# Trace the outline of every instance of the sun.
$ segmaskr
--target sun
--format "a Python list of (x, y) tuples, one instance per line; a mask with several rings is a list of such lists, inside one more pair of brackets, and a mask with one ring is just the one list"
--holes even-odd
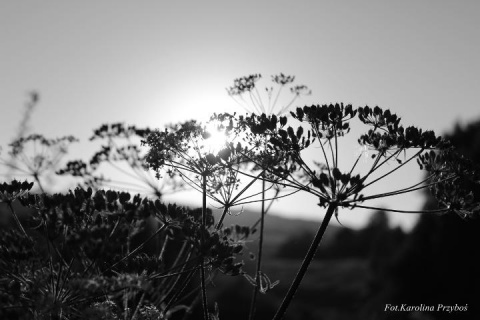
[(209, 134), (203, 139), (202, 143), (203, 147), (206, 152), (215, 154), (224, 148), (227, 142), (227, 138), (226, 133), (218, 129), (217, 123), (210, 121), (205, 126), (205, 131)]

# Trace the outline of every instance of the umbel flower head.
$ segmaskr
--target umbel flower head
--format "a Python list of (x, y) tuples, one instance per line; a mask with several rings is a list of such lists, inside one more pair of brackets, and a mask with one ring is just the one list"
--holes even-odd
[(54, 171), (60, 163), (64, 155), (67, 153), (69, 144), (78, 141), (74, 136), (66, 136), (53, 139), (46, 139), (43, 135), (35, 134), (17, 139), (10, 144), (10, 159), (6, 160), (0, 158), (0, 163), (10, 169), (12, 174), (28, 176), (33, 177), (38, 187), (43, 193), (44, 191), (41, 182), (41, 177), (50, 172)]
[[(262, 114), (260, 113), (281, 115), (287, 112), (288, 110), (299, 97), (303, 95), (311, 95), (311, 90), (305, 85), (293, 85), (296, 76), (287, 75), (280, 73), (271, 77), (272, 86), (266, 86), (259, 91), (258, 83), (262, 78), (262, 74), (253, 74), (235, 79), (233, 85), (226, 89), (228, 94), (244, 109), (248, 112), (253, 113)], [(289, 91), (292, 96), (288, 102), (282, 101), (282, 93), (288, 85), (292, 85)]]
[[(56, 172), (59, 174), (68, 174), (73, 176), (82, 178), (83, 186), (98, 189), (102, 187), (107, 187), (119, 190), (127, 190), (131, 192), (139, 192), (161, 198), (164, 194), (174, 192), (181, 188), (182, 184), (175, 180), (166, 178), (159, 182), (152, 173), (148, 171), (148, 165), (145, 160), (146, 152), (145, 148), (141, 146), (141, 141), (147, 137), (152, 131), (149, 127), (142, 128), (122, 123), (114, 123), (110, 124), (104, 124), (94, 130), (94, 133), (90, 140), (101, 141), (100, 151), (95, 152), (88, 163), (78, 160), (68, 162), (64, 168)], [(115, 170), (115, 173), (106, 175), (106, 168)]]
[(22, 137), (14, 141), (10, 144), (11, 148), (10, 154), (14, 157), (21, 157), (29, 143), (34, 144), (36, 153), (28, 157), (24, 157), (21, 159), (28, 159), (26, 165), (31, 171), (40, 172), (48, 168), (56, 165), (60, 159), (59, 158), (67, 152), (68, 144), (79, 141), (74, 136), (65, 136), (60, 138), (50, 139), (45, 138), (43, 135), (37, 134), (33, 134), (26, 137)]
[(170, 174), (175, 172), (186, 171), (198, 174), (202, 174), (213, 170), (215, 165), (215, 155), (207, 149), (203, 141), (210, 137), (210, 133), (200, 124), (196, 120), (186, 121), (170, 128), (166, 128), (163, 132), (158, 130), (151, 133), (143, 142), (151, 148), (146, 156), (146, 160), (150, 167), (157, 172), (157, 178), (160, 178), (162, 169), (166, 166), (171, 167)]
[[(387, 209), (363, 205), (366, 201), (408, 193), (427, 188), (431, 189), (438, 200), (445, 208), (435, 211), (440, 212), (454, 211), (462, 217), (478, 215), (480, 199), (478, 171), (472, 164), (458, 156), (447, 141), (430, 130), (423, 130), (413, 126), (404, 127), (400, 123), (400, 117), (379, 107), (371, 108), (367, 106), (354, 109), (351, 105), (337, 104), (304, 106), (291, 113), (293, 121), (307, 124), (307, 127), (288, 125), (291, 119), (264, 115), (252, 115), (238, 118), (254, 144), (263, 141), (262, 152), (263, 160), (257, 163), (267, 172), (282, 179), (282, 184), (300, 190), (308, 192), (318, 197), (320, 205), (325, 207), (332, 204), (337, 208), (346, 208)], [(356, 118), (369, 129), (356, 140), (363, 147), (371, 152), (371, 167), (364, 172), (355, 172), (361, 156), (360, 154), (350, 169), (340, 169), (339, 149), (344, 138), (350, 131), (351, 122)], [(408, 187), (379, 193), (372, 193), (368, 186), (386, 181), (390, 175), (415, 159), (419, 162), (420, 168), (429, 171), (427, 178)], [(311, 165), (303, 156), (304, 150), (313, 145), (321, 151)], [(283, 160), (267, 161), (280, 154)], [(399, 212), (417, 212), (406, 210), (391, 210)], [(288, 171), (286, 163), (291, 164)], [(388, 188), (394, 188), (391, 183)]]
[(420, 167), (434, 175), (434, 182), (430, 187), (431, 192), (441, 205), (456, 213), (463, 218), (472, 218), (480, 216), (480, 172), (476, 166), (468, 159), (454, 152), (453, 149), (448, 149), (443, 152), (437, 153), (433, 151), (427, 152), (419, 156), (417, 160)]

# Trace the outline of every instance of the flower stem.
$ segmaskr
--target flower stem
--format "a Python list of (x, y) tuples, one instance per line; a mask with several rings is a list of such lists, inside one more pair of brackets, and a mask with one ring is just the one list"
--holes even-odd
[(265, 194), (266, 184), (265, 180), (262, 180), (262, 195), (261, 208), (260, 233), (259, 238), (258, 253), (256, 270), (255, 285), (251, 303), (250, 308), (249, 316), (249, 320), (253, 320), (255, 315), (256, 303), (258, 293), (260, 289), (261, 283), (261, 266), (263, 250), (264, 230), (265, 205)]
[(11, 202), (8, 202), (8, 206), (10, 210), (15, 221), (19, 228), (22, 232), (25, 237), (29, 237), (28, 236), (19, 219), (13, 207)]
[(36, 181), (38, 186), (41, 193), (45, 193), (45, 190), (42, 185), (39, 178), (38, 173), (34, 173), (33, 178), (34, 176), (35, 181)]
[(217, 224), (215, 229), (218, 230), (222, 227), (224, 219), (230, 208), (230, 205), (226, 204), (223, 209), (223, 211), (218, 223)]
[(279, 320), (283, 318), (289, 305), (292, 301), (296, 292), (299, 287), (302, 280), (305, 275), (308, 268), (313, 258), (325, 232), (330, 221), (337, 207), (337, 203), (330, 203), (324, 218), (316, 234), (304, 259), (301, 266), (290, 287), (282, 303), (274, 317), (273, 320)]
[(201, 244), (202, 251), (201, 252), (202, 255), (201, 260), (200, 272), (201, 284), (201, 289), (203, 312), (203, 316), (204, 320), (209, 320), (207, 297), (206, 289), (205, 272), (205, 260), (203, 256), (203, 247), (205, 243), (205, 237), (204, 233), (206, 230), (206, 217), (207, 213), (206, 202), (206, 198), (207, 192), (206, 188), (207, 178), (205, 172), (202, 176), (202, 217)]
[(202, 300), (203, 312), (203, 316), (204, 320), (209, 320), (208, 311), (207, 295), (206, 290), (205, 272), (205, 268), (204, 261), (202, 258), (200, 271), (201, 281)]

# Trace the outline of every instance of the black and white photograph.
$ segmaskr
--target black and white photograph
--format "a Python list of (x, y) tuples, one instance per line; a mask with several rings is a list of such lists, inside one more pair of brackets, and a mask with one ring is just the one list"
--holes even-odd
[(203, 0), (199, 1), (125, 0), (0, 0), (0, 319), (71, 320), (433, 320), (480, 319), (480, 2), (475, 0), (336, 1), (328, 0)]

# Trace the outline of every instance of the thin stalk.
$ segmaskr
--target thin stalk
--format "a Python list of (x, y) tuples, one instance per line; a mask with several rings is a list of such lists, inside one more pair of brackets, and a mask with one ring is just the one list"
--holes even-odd
[(400, 149), (398, 149), (393, 152), (387, 157), (387, 153), (386, 151), (382, 151), (382, 155), (386, 156), (385, 157), (385, 159), (381, 162), (378, 161), (377, 164), (373, 170), (374, 171), (378, 169), (384, 165), (384, 164), (389, 163), (390, 160), (395, 157), (396, 158), (402, 151), (401, 147)]
[[(257, 196), (262, 194), (262, 191), (258, 192), (257, 192), (244, 197), (240, 199), (237, 199), (238, 202), (234, 203), (237, 205), (241, 203), (241, 202), (245, 202), (246, 200), (251, 199), (257, 197)], [(274, 186), (273, 184), (264, 190), (266, 191), (265, 192), (275, 187)], [(259, 200), (258, 200), (252, 200), (250, 201), (259, 202)]]
[[(267, 214), (268, 213), (270, 209), (273, 204), (273, 201), (278, 198), (277, 197), (281, 190), (277, 189), (274, 197), (272, 197), (274, 198), (268, 201), (270, 201), (268, 205), (265, 210), (265, 214)], [(251, 231), (255, 229), (258, 224), (260, 223), (262, 218), (260, 217), (250, 228)], [(290, 193), (289, 195), (299, 191), (301, 190), (297, 190), (297, 191)]]
[(130, 257), (145, 246), (145, 244), (151, 240), (161, 232), (165, 229), (167, 228), (168, 224), (164, 224), (154, 233), (150, 236), (133, 250), (133, 251), (130, 252), (121, 259), (103, 271), (104, 272), (111, 270), (113, 268)]
[(124, 320), (127, 320), (128, 312), (128, 296), (125, 291), (123, 294), (124, 302)]
[[(291, 195), (306, 189), (296, 189), (296, 190), (280, 196), (276, 195), (279, 193), (277, 193), (273, 196), (271, 198), (267, 198), (264, 200), (268, 201), (272, 201), (277, 200), (282, 198), (287, 197)], [(236, 205), (243, 205), (258, 202), (258, 200), (252, 200), (250, 201), (244, 201), (236, 203)], [(267, 209), (266, 211), (268, 211)]]
[(452, 209), (447, 208), (432, 210), (403, 210), (384, 208), (370, 206), (356, 205), (355, 204), (355, 208), (360, 208), (372, 210), (379, 210), (389, 212), (402, 213), (423, 214), (439, 214), (446, 213)]
[(298, 95), (295, 95), (289, 103), (282, 108), (278, 114), (282, 114), (287, 111), (296, 99), (297, 99)]
[(208, 320), (209, 319), (208, 310), (208, 305), (206, 293), (206, 282), (205, 277), (206, 279), (205, 272), (205, 268), (204, 261), (202, 261), (201, 264), (200, 272), (201, 278), (201, 289), (202, 295), (201, 293), (202, 298), (203, 314), (203, 316), (204, 320)]
[(20, 230), (21, 230), (25, 237), (29, 237), (28, 236), (19, 219), (12, 205), (11, 201), (8, 201), (7, 203), (10, 210), (14, 219)]
[(417, 157), (424, 149), (423, 148), (407, 160), (403, 162), (393, 169), (383, 175), (372, 181), (364, 185), (363, 189), (364, 189), (370, 185), (384, 178), (404, 166), (408, 163), (413, 159)]
[[(166, 249), (168, 243), (168, 239), (169, 239), (168, 235), (165, 235), (164, 239), (160, 252), (158, 256), (158, 260), (163, 260)], [(181, 250), (179, 254), (182, 252)], [(182, 248), (183, 250), (183, 245)], [(178, 259), (178, 256), (177, 257)]]
[(135, 175), (122, 168), (116, 164), (111, 160), (107, 160), (108, 163), (114, 168), (123, 174), (133, 179), (137, 179), (139, 177)]
[(338, 141), (336, 128), (334, 132), (335, 136), (335, 167), (338, 167)]
[(304, 171), (307, 172), (308, 175), (311, 176), (311, 177), (316, 175), (315, 173), (308, 165), (303, 159), (298, 152), (297, 156), (294, 161), (299, 164)]
[[(376, 156), (374, 161), (369, 171), (363, 179), (363, 181), (366, 181), (367, 178), (377, 170), (385, 163), (395, 156), (395, 153), (393, 153), (389, 156), (387, 158), (385, 151), (380, 151)], [(385, 154), (386, 159), (382, 162), (380, 164), (381, 157), (384, 156)]]
[(257, 87), (255, 87), (255, 92), (257, 95), (259, 103), (263, 113), (265, 113), (268, 111), (266, 110), (261, 97), (260, 93), (258, 91)]
[[(162, 273), (161, 272), (150, 275), (149, 278), (153, 279), (160, 278), (165, 278), (175, 273), (168, 273), (174, 270), (180, 269), (184, 271), (178, 272), (175, 274), (179, 274), (185, 271), (184, 274), (188, 271), (195, 271), (199, 269), (199, 266), (198, 261), (200, 260), (199, 257), (194, 257), (190, 259), (191, 252), (189, 250), (186, 257), (183, 262), (175, 266), (170, 268)], [(194, 266), (187, 270), (185, 270), (186, 266), (187, 266), (192, 263), (194, 264), (198, 264)]]
[(253, 98), (253, 96), (251, 92), (249, 92), (249, 96), (255, 111), (259, 113), (257, 114), (261, 114), (262, 113), (261, 111), (255, 102)]
[[(224, 209), (220, 218), (219, 221), (216, 226), (216, 230), (219, 230), (222, 226), (225, 217), (228, 212), (228, 211), (234, 204), (237, 205), (242, 204), (242, 201), (249, 198), (253, 197), (261, 193), (262, 192), (247, 196), (243, 198), (239, 199), (240, 196), (248, 189), (261, 177), (263, 177), (265, 171), (262, 171), (259, 175), (255, 176), (234, 198), (230, 200), (230, 199), (224, 202)], [(251, 202), (257, 202), (257, 200), (253, 201)]]
[[(184, 251), (185, 251), (187, 246), (187, 243), (188, 242), (184, 241), (180, 250), (172, 265), (172, 269), (176, 267), (179, 263), (180, 259), (183, 255)], [(189, 251), (186, 256), (186, 260), (188, 260), (190, 257), (191, 251)], [(189, 249), (191, 250), (191, 245)]]
[(41, 193), (45, 193), (45, 191), (41, 183), (39, 178), (38, 173), (35, 172), (33, 175), (34, 180), (36, 181), (41, 192)]
[[(351, 176), (360, 159), (362, 155), (363, 154), (359, 154), (355, 162), (351, 168), (348, 175)], [(342, 188), (340, 189), (339, 193), (343, 193), (347, 187), (348, 185), (349, 184), (344, 184)]]
[(218, 230), (222, 227), (224, 219), (230, 208), (230, 205), (226, 204), (225, 204), (221, 217), (219, 221), (216, 226), (216, 230)]
[[(362, 198), (362, 201), (393, 196), (394, 196), (411, 192), (427, 188), (442, 182), (450, 180), (455, 178), (455, 176), (453, 176), (434, 182), (425, 185), (419, 186), (417, 186), (423, 182), (419, 183), (418, 183), (406, 188), (401, 189), (384, 193), (378, 194), (373, 195)], [(342, 203), (349, 203), (354, 202), (357, 200), (353, 200), (351, 201), (346, 201)]]
[(186, 289), (191, 280), (195, 274), (197, 269), (196, 268), (194, 269), (188, 273), (182, 284), (177, 287), (181, 287), (180, 288), (172, 297), (166, 305), (164, 312), (165, 312), (170, 309), (174, 302), (176, 302)]
[(265, 170), (263, 170), (260, 174), (252, 178), (254, 179), (248, 183), (250, 184), (248, 184), (233, 198), (232, 202), (233, 202), (237, 201), (240, 196), (249, 188), (251, 187), (251, 185), (261, 177), (265, 176), (264, 175)]
[(137, 305), (133, 314), (131, 318), (131, 320), (133, 320), (137, 319), (137, 316), (139, 312), (139, 310), (143, 303), (145, 296), (145, 292), (143, 292)]
[[(332, 179), (332, 175), (329, 163), (328, 158), (326, 154), (326, 152), (322, 143), (321, 142), (320, 138), (318, 139), (324, 157), (326, 166), (327, 166), (327, 170), (329, 175), (329, 178)], [(316, 128), (316, 133), (318, 138), (319, 137), (321, 136), (319, 130), (318, 132), (318, 128)]]
[[(206, 202), (207, 194), (207, 178), (206, 173), (203, 173), (202, 176), (202, 216), (201, 245), (202, 251), (205, 242), (204, 233), (206, 229), (206, 216), (207, 206)], [(205, 260), (201, 252), (202, 256), (200, 268), (201, 288), (202, 301), (203, 309), (203, 316), (204, 320), (209, 320), (208, 307), (206, 288), (205, 271)]]
[[(193, 268), (185, 270), (182, 269), (182, 271), (169, 273), (161, 274), (156, 274), (149, 276), (149, 279), (167, 279), (171, 277), (178, 277), (188, 273), (195, 272), (197, 269), (197, 267), (193, 267)], [(176, 285), (170, 285), (172, 286), (167, 286), (170, 288), (166, 294), (164, 295), (166, 296), (171, 292)], [(175, 283), (177, 282), (176, 280)]]
[[(388, 160), (392, 158), (394, 154), (393, 154), (390, 156), (383, 162), (377, 167), (376, 167), (379, 161), (380, 161), (380, 157), (383, 155), (383, 151), (378, 154), (377, 155), (370, 169), (366, 175), (361, 178), (360, 182), (362, 183), (366, 181), (370, 175)], [(348, 187), (347, 193), (350, 193), (356, 190), (358, 193), (359, 189), (359, 183), (355, 184), (349, 188)], [(364, 189), (365, 187), (366, 186), (362, 186), (361, 189)]]
[[(283, 178), (281, 185), (285, 186), (300, 189), (304, 186), (303, 184), (295, 180), (291, 180), (287, 178)], [(232, 169), (237, 171), (241, 174), (248, 177), (252, 178), (256, 178), (257, 177), (253, 175), (246, 172), (237, 170), (238, 169)], [(278, 179), (270, 179), (265, 177), (264, 179), (268, 182), (275, 184), (278, 183)], [(262, 165), (258, 162), (254, 160), (256, 159), (251, 158), (248, 159), (253, 163), (257, 165)], [(268, 168), (264, 168), (265, 171), (271, 173), (275, 175), (275, 172)]]
[(235, 96), (231, 95), (229, 96), (232, 97), (233, 100), (242, 108), (247, 112), (251, 112), (251, 110), (249, 110), (246, 106), (242, 104), (235, 98), (233, 97)]
[[(331, 150), (332, 156), (332, 162), (334, 166), (334, 168), (338, 168), (337, 163), (337, 159), (338, 153), (337, 155), (338, 150), (337, 147), (336, 130), (334, 130), (335, 146), (335, 152), (332, 147), (331, 138), (329, 141), (329, 145)], [(332, 190), (332, 198), (336, 198), (337, 192), (337, 180), (335, 179), (333, 180), (334, 184)]]
[(300, 285), (313, 258), (325, 232), (330, 221), (337, 207), (337, 203), (330, 203), (324, 218), (317, 232), (305, 257), (300, 268), (291, 285), (283, 301), (273, 319), (274, 320), (279, 320), (283, 318), (289, 305), (292, 301), (296, 292)]
[[(277, 92), (277, 94), (271, 107), (272, 111), (274, 109), (276, 105), (281, 92), (283, 88), (283, 84), (282, 87), (281, 85)], [(282, 109), (283, 111), (283, 108)]]
[(265, 180), (262, 180), (262, 191), (261, 212), (260, 231), (258, 249), (256, 272), (256, 281), (251, 302), (249, 316), (249, 320), (253, 320), (255, 316), (256, 304), (258, 293), (260, 289), (261, 283), (261, 267), (263, 250), (264, 230), (265, 205), (265, 194), (266, 184)]

